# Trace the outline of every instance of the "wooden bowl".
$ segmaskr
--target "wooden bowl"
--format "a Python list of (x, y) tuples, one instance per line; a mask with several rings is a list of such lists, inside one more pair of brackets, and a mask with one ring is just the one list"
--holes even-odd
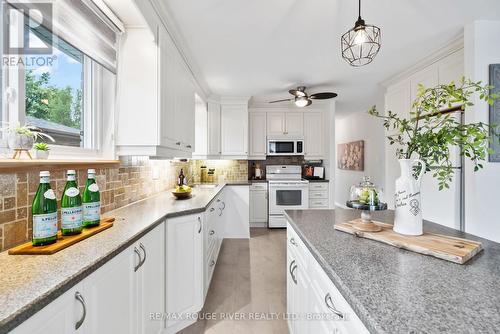
[(172, 194), (178, 199), (186, 199), (191, 198), (191, 191), (187, 192), (178, 192), (172, 191)]

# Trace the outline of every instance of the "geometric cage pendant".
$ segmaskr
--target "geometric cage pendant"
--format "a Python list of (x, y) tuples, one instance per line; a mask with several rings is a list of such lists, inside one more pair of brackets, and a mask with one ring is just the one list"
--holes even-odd
[(366, 25), (360, 17), (354, 27), (344, 34), (341, 38), (341, 45), (342, 57), (351, 65), (357, 67), (366, 65), (371, 63), (380, 50), (381, 42), (381, 37), (380, 28), (372, 25)]

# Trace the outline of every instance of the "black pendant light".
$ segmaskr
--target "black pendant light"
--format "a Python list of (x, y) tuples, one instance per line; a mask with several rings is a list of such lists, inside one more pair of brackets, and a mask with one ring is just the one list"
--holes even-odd
[(357, 67), (366, 65), (371, 63), (380, 50), (381, 44), (381, 37), (380, 28), (373, 25), (367, 25), (361, 17), (361, 0), (359, 0), (359, 8), (358, 17), (354, 27), (341, 36), (341, 43), (342, 57), (351, 65)]

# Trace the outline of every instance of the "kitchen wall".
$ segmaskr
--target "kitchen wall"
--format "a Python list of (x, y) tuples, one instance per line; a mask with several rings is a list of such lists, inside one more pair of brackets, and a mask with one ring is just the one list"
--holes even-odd
[[(101, 193), (102, 212), (106, 212), (145, 198), (167, 189), (172, 188), (175, 184), (179, 169), (183, 168), (190, 173), (191, 164), (186, 162), (148, 160), (147, 158), (129, 157), (121, 160), (120, 166), (115, 168), (97, 169), (97, 180)], [(31, 239), (32, 232), (31, 205), (39, 183), (39, 170), (26, 172), (8, 173), (0, 174), (0, 252)], [(56, 193), (56, 197), (60, 200), (66, 181), (65, 170), (57, 170), (51, 169), (51, 184)], [(86, 169), (77, 169), (79, 187), (83, 189), (86, 177)], [(153, 179), (153, 172), (158, 173), (158, 179)]]
[(343, 113), (344, 116), (335, 118), (335, 143), (339, 144), (353, 141), (364, 140), (364, 147), (365, 151), (364, 160), (364, 171), (339, 170), (335, 165), (335, 205), (344, 206), (346, 202), (349, 198), (351, 185), (359, 183), (365, 175), (371, 177), (372, 182), (379, 186), (383, 187), (385, 174), (384, 169), (385, 152), (384, 143), (384, 130), (381, 121), (372, 116), (368, 115), (366, 111), (360, 111), (349, 114)]
[(206, 166), (208, 169), (215, 168), (215, 174), (214, 181), (215, 183), (222, 182), (234, 182), (247, 181), (248, 169), (247, 164), (247, 160), (191, 160), (189, 166), (190, 169), (188, 175), (188, 183), (200, 183), (201, 179), (201, 166)]
[[(472, 164), (466, 160), (465, 169), (465, 231), (500, 243), (500, 226), (498, 212), (500, 181), (500, 163), (493, 163), (487, 162), (483, 163), (484, 169), (474, 173)], [(489, 82), (489, 64), (500, 63), (500, 45), (498, 41), (500, 37), (500, 21), (476, 21), (466, 26), (464, 36), (465, 77), (476, 81)], [(489, 123), (488, 105), (476, 97), (473, 107), (469, 108), (464, 115), (466, 123), (475, 122)]]

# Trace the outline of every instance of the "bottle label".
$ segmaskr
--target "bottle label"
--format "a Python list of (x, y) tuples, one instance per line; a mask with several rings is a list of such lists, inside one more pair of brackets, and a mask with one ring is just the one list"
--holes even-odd
[(56, 198), (54, 191), (51, 189), (47, 189), (49, 190), (45, 191), (44, 196), (45, 198), (53, 200)]
[(83, 221), (95, 221), (100, 220), (100, 202), (93, 202), (91, 203), (84, 203), (83, 206)]
[(74, 197), (78, 195), (79, 194), (79, 190), (78, 189), (74, 187), (69, 187), (71, 188), (68, 188), (65, 192), (66, 195), (70, 197)]
[(77, 228), (81, 226), (82, 224), (82, 208), (80, 205), (79, 207), (63, 208), (61, 208), (61, 228), (67, 229), (70, 228)]
[(95, 183), (91, 184), (88, 188), (91, 192), (98, 192), (99, 190), (99, 188), (97, 184)]
[(52, 237), (57, 235), (57, 214), (55, 211), (54, 213), (35, 215), (33, 215), (33, 239), (44, 238)]

